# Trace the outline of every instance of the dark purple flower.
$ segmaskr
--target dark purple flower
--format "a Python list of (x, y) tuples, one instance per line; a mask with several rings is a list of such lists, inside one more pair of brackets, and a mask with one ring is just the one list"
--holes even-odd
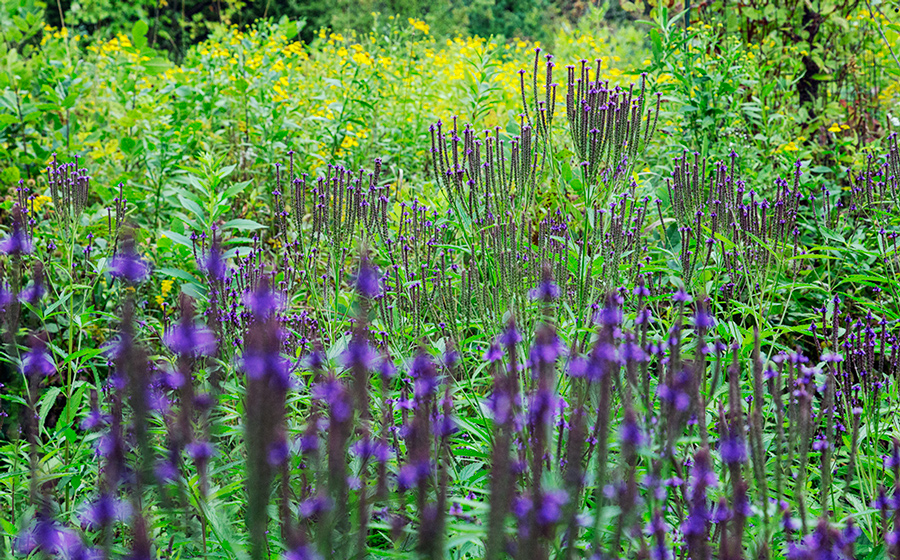
[(122, 241), (118, 250), (108, 263), (108, 270), (111, 276), (118, 278), (130, 284), (138, 284), (148, 280), (150, 273), (150, 265), (136, 252), (134, 239), (130, 236), (126, 236)]
[(313, 549), (307, 545), (299, 545), (286, 552), (282, 555), (281, 560), (320, 560), (321, 556)]
[(15, 550), (21, 554), (29, 554), (39, 551), (51, 556), (65, 558), (85, 558), (88, 552), (81, 539), (75, 532), (55, 521), (41, 516), (31, 525), (16, 536), (13, 546)]
[(351, 445), (350, 450), (353, 454), (360, 457), (361, 459), (366, 460), (373, 458), (380, 463), (384, 463), (389, 460), (392, 454), (390, 447), (378, 441), (368, 439), (364, 439), (358, 441)]
[(533, 369), (534, 374), (537, 375), (537, 368), (542, 364), (551, 364), (555, 362), (560, 353), (561, 347), (559, 339), (553, 329), (548, 327), (544, 327), (539, 330), (536, 336), (534, 345), (531, 350), (529, 357), (529, 364)]
[(599, 324), (611, 327), (621, 325), (623, 318), (620, 299), (613, 291), (607, 296), (605, 306), (596, 314), (595, 319)]
[(386, 380), (390, 380), (396, 375), (397, 369), (392, 358), (387, 355), (383, 355), (377, 366), (377, 370), (382, 379)]
[(562, 508), (568, 501), (568, 495), (563, 490), (554, 490), (541, 494), (541, 499), (536, 510), (536, 520), (539, 526), (544, 527), (550, 527), (556, 524), (560, 520), (562, 513)]
[(636, 447), (640, 446), (644, 443), (645, 439), (640, 427), (637, 423), (634, 414), (627, 414), (620, 428), (620, 437), (623, 443)]
[(327, 497), (315, 496), (301, 502), (298, 508), (298, 513), (301, 519), (306, 519), (324, 512), (331, 509), (331, 502)]
[(289, 459), (290, 455), (290, 448), (287, 443), (283, 438), (279, 438), (270, 445), (267, 454), (267, 460), (270, 465), (274, 466), (281, 465)]
[(95, 430), (105, 425), (108, 421), (108, 415), (101, 414), (100, 410), (94, 409), (87, 414), (80, 424), (81, 430), (91, 431)]
[(214, 455), (214, 448), (209, 442), (201, 441), (189, 443), (184, 449), (190, 458), (199, 464), (204, 464)]
[(690, 295), (689, 295), (680, 287), (676, 292), (672, 294), (672, 301), (679, 303), (690, 303), (691, 299)]
[(439, 380), (437, 376), (437, 371), (430, 355), (421, 349), (413, 360), (410, 369), (410, 376), (414, 381), (414, 394), (418, 399), (433, 394), (439, 384)]
[(702, 309), (698, 309), (694, 316), (694, 324), (697, 329), (708, 330), (715, 326), (715, 321), (712, 315)]
[(653, 542), (651, 549), (651, 560), (669, 560), (673, 557), (670, 549), (666, 544), (666, 535), (671, 532), (669, 527), (665, 522), (659, 510), (655, 510), (651, 521), (647, 528), (647, 532), (652, 536)]
[(402, 466), (398, 474), (398, 485), (401, 490), (407, 490), (417, 485), (419, 481), (426, 479), (431, 474), (431, 463), (427, 460), (418, 462), (408, 463)]
[(258, 284), (256, 290), (245, 294), (244, 299), (245, 305), (250, 309), (253, 314), (255, 319), (259, 321), (264, 321), (272, 314), (276, 312), (283, 304), (283, 298), (274, 291), (269, 288), (268, 280), (264, 278)]
[(522, 340), (521, 336), (516, 329), (514, 324), (511, 320), (505, 332), (500, 336), (499, 341), (503, 346), (511, 346), (516, 344)]
[(160, 483), (171, 482), (177, 478), (179, 473), (177, 468), (173, 462), (169, 460), (162, 460), (155, 466), (154, 473), (157, 479)]
[(537, 287), (530, 290), (529, 294), (532, 299), (544, 302), (549, 303), (560, 297), (560, 289), (558, 285), (552, 281), (549, 277), (544, 278)]
[(731, 436), (720, 441), (719, 447), (719, 451), (722, 457), (723, 462), (729, 465), (746, 462), (747, 456), (746, 446), (742, 438)]
[(348, 419), (352, 413), (352, 409), (349, 401), (349, 397), (345, 388), (339, 380), (332, 377), (320, 383), (315, 386), (312, 393), (313, 397), (326, 403), (329, 407), (333, 416), (336, 420), (341, 421)]
[(354, 336), (348, 344), (347, 348), (341, 357), (341, 361), (344, 366), (348, 368), (359, 368), (363, 370), (370, 370), (373, 361), (379, 356), (364, 337), (358, 336)]
[(31, 239), (24, 224), (26, 218), (21, 208), (15, 207), (13, 211), (13, 224), (10, 236), (0, 241), (0, 252), (10, 255), (15, 255), (30, 254), (33, 248)]
[(46, 343), (41, 339), (37, 337), (31, 337), (31, 347), (24, 355), (22, 359), (22, 371), (27, 377), (35, 379), (41, 379), (50, 375), (56, 371), (55, 365), (46, 347)]
[(484, 355), (483, 360), (489, 362), (493, 362), (498, 361), (502, 359), (503, 353), (501, 348), (497, 343), (492, 343), (487, 350)]
[(46, 293), (46, 289), (44, 285), (43, 276), (43, 267), (39, 261), (34, 268), (33, 280), (18, 294), (19, 301), (32, 305), (36, 305), (43, 298)]
[(89, 530), (96, 530), (110, 525), (115, 522), (126, 522), (131, 515), (131, 508), (130, 503), (120, 500), (108, 495), (101, 495), (97, 500), (84, 506), (79, 516), (79, 518), (82, 528)]
[(219, 244), (214, 242), (210, 247), (209, 251), (201, 263), (201, 267), (212, 280), (216, 281), (220, 281), (224, 280), (227, 270), (227, 265), (223, 257)]
[(208, 328), (195, 325), (191, 320), (183, 320), (168, 329), (164, 336), (164, 341), (167, 347), (173, 352), (180, 355), (191, 355), (204, 356), (211, 355), (216, 350), (216, 337)]
[(381, 293), (381, 280), (377, 269), (373, 267), (368, 259), (364, 257), (360, 260), (359, 270), (355, 278), (355, 285), (358, 292), (363, 298), (372, 299), (378, 297)]

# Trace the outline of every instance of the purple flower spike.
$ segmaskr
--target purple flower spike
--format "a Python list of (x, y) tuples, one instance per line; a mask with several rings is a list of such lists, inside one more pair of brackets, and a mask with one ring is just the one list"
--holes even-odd
[(35, 379), (41, 379), (50, 375), (56, 371), (55, 365), (46, 347), (46, 343), (38, 337), (32, 337), (30, 350), (23, 355), (22, 364), (22, 368), (23, 372), (27, 377)]
[(131, 515), (131, 507), (128, 502), (120, 500), (108, 495), (101, 495), (96, 501), (86, 505), (80, 513), (79, 518), (82, 528), (89, 530), (96, 530), (100, 528), (109, 526), (115, 522), (126, 522)]
[(516, 344), (522, 340), (521, 336), (515, 327), (514, 322), (510, 321), (506, 331), (500, 336), (499, 341), (502, 345), (507, 346), (511, 346)]
[(378, 297), (381, 293), (381, 281), (377, 269), (372, 266), (367, 257), (361, 259), (358, 273), (355, 279), (356, 289), (363, 298), (371, 299)]
[(118, 278), (130, 284), (138, 284), (148, 280), (150, 273), (150, 265), (136, 252), (134, 239), (130, 236), (126, 236), (121, 243), (118, 252), (113, 256), (108, 265), (108, 270), (111, 276)]
[(312, 548), (307, 545), (300, 545), (283, 554), (282, 556), (282, 560), (320, 560), (321, 556), (315, 552)]
[(276, 312), (281, 307), (282, 299), (277, 293), (269, 288), (268, 279), (263, 279), (259, 283), (255, 291), (249, 292), (245, 295), (245, 304), (251, 311), (256, 319), (260, 321), (266, 320), (271, 314)]
[(498, 361), (502, 358), (503, 354), (502, 349), (496, 343), (492, 343), (491, 345), (485, 353), (484, 357), (484, 361), (490, 362), (494, 362)]
[(554, 490), (543, 494), (536, 510), (536, 519), (539, 526), (544, 527), (550, 527), (555, 524), (560, 520), (562, 513), (562, 508), (568, 501), (568, 495), (563, 490)]
[(738, 437), (728, 437), (720, 442), (719, 449), (723, 462), (729, 465), (737, 463), (744, 463), (747, 458), (747, 453), (744, 441)]
[(44, 285), (43, 276), (43, 265), (39, 260), (34, 267), (32, 280), (18, 295), (19, 301), (32, 305), (36, 305), (43, 298), (46, 293), (46, 289)]
[(16, 207), (13, 212), (13, 224), (10, 236), (0, 241), (0, 252), (10, 255), (17, 255), (28, 254), (32, 252), (32, 242), (24, 225), (25, 217), (21, 209)]
[(350, 341), (345, 351), (341, 357), (341, 361), (344, 366), (351, 369), (357, 367), (363, 370), (369, 370), (373, 362), (379, 356), (376, 352), (363, 337), (354, 336)]
[(204, 327), (198, 327), (192, 322), (184, 320), (168, 330), (164, 337), (164, 341), (167, 347), (173, 352), (180, 355), (188, 355), (207, 356), (212, 354), (216, 348), (216, 339), (213, 333)]
[(680, 303), (691, 303), (691, 297), (683, 289), (679, 288), (676, 292), (672, 294), (673, 301)]
[(390, 356), (384, 355), (377, 366), (377, 371), (383, 380), (389, 380), (395, 377), (397, 370), (393, 360)]
[(542, 280), (538, 286), (530, 291), (530, 296), (532, 299), (541, 301), (546, 303), (550, 303), (560, 297), (560, 289), (558, 285), (553, 282), (549, 265), (545, 264), (543, 270)]
[(221, 249), (218, 243), (214, 242), (211, 246), (209, 251), (201, 263), (201, 267), (212, 280), (216, 281), (220, 281), (224, 280), (227, 270), (227, 265), (223, 257)]
[(191, 459), (198, 463), (205, 463), (214, 455), (214, 447), (208, 442), (199, 441), (188, 444), (185, 449), (186, 452)]

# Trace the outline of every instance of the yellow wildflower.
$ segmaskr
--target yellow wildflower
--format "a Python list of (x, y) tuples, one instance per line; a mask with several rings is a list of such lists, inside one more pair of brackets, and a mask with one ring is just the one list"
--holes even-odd
[(423, 21), (413, 18), (409, 18), (408, 21), (409, 25), (415, 29), (422, 32), (424, 34), (429, 34), (430, 26)]
[(174, 282), (170, 279), (166, 279), (161, 282), (161, 292), (162, 296), (167, 296), (170, 292), (172, 288)]
[(44, 205), (52, 200), (49, 196), (43, 195), (39, 195), (34, 199), (33, 203), (34, 207), (34, 211), (39, 212)]

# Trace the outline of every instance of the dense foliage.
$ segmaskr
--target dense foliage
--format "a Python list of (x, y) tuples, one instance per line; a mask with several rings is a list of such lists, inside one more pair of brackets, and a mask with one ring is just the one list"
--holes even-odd
[(0, 145), (3, 233), (0, 239), (0, 513), (0, 549), (36, 558), (655, 558), (900, 558), (900, 280), (900, 155), (897, 134), (900, 23), (883, 3), (821, 2), (791, 11), (742, 2), (743, 20), (713, 2), (679, 14), (650, 5), (623, 2), (620, 13), (648, 14), (652, 21), (610, 27), (602, 12), (589, 10), (575, 25), (542, 26), (553, 53), (531, 39), (435, 38), (435, 19), (354, 13), (371, 31), (320, 29), (303, 41), (304, 23), (287, 17), (245, 25), (205, 22), (204, 38), (174, 55), (161, 49), (153, 16), (124, 28), (101, 18), (77, 30), (56, 24), (37, 2), (6, 0), (2, 15)]

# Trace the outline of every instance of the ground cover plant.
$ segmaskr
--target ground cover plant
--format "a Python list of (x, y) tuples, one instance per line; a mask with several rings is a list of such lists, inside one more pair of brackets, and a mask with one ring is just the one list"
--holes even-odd
[[(518, 38), (434, 37), (428, 20), (373, 14), (371, 33), (323, 29), (308, 44), (295, 40), (303, 25), (284, 17), (243, 27), (211, 24), (209, 36), (178, 55), (177, 64), (149, 41), (146, 21), (113, 38), (50, 27), (35, 2), (5, 2), (0, 147), (4, 232), (0, 238), (0, 465), (0, 549), (10, 558), (649, 558), (900, 558), (899, 294), (900, 152), (895, 131), (898, 19), (884, 3), (821, 3), (802, 17), (750, 3), (744, 21), (715, 3), (677, 13), (647, 5), (650, 21), (612, 24), (590, 11), (575, 26), (549, 31), (553, 48)], [(644, 13), (644, 7), (624, 2), (620, 10)]]

